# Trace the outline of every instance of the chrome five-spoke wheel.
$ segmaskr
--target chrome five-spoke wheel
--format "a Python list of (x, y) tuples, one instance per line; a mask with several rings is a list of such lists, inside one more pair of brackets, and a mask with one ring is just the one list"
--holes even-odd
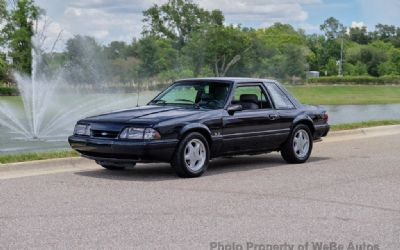
[(186, 135), (180, 142), (173, 158), (171, 164), (178, 176), (185, 177), (197, 177), (202, 175), (206, 170), (208, 166), (210, 155), (209, 146), (208, 142), (204, 136), (200, 133), (196, 132), (193, 132)]
[(296, 132), (293, 139), (293, 148), (295, 153), (298, 158), (304, 158), (308, 154), (310, 143), (310, 139), (308, 134), (304, 129), (300, 129), (296, 131)]
[(193, 139), (186, 145), (184, 157), (186, 165), (191, 171), (196, 172), (200, 170), (204, 164), (206, 159), (206, 152), (204, 144), (198, 139)]
[(281, 150), (281, 154), (285, 161), (289, 163), (302, 163), (308, 160), (312, 150), (313, 144), (312, 135), (310, 129), (307, 125), (303, 124), (298, 124), (292, 131), (289, 137), (286, 142), (282, 145)]

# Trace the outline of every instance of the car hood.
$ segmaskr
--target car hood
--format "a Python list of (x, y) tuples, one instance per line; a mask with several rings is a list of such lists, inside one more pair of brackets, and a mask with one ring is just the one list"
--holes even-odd
[(154, 106), (150, 105), (126, 110), (117, 111), (109, 113), (96, 116), (88, 117), (82, 121), (89, 122), (114, 122), (129, 123), (133, 122), (146, 123), (155, 123), (166, 120), (197, 114), (203, 112), (202, 110), (172, 106)]

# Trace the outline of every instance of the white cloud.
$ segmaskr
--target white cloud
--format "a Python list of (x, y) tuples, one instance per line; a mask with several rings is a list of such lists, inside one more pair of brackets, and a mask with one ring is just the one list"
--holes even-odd
[(322, 2), (319, 0), (261, 0), (199, 0), (200, 5), (208, 9), (221, 9), (224, 13), (228, 21), (232, 21), (237, 23), (241, 23), (251, 21), (251, 22), (268, 23), (279, 21), (284, 22), (305, 21), (308, 17), (308, 13), (304, 9), (304, 5), (317, 4)]
[(361, 28), (366, 26), (364, 22), (360, 21), (361, 22), (353, 21), (352, 22), (351, 27), (354, 28)]
[[(54, 30), (53, 35), (57, 34), (57, 30), (62, 29), (69, 34), (77, 34), (93, 36), (101, 43), (107, 43), (118, 38), (129, 42), (134, 37), (140, 37), (143, 25), (142, 20), (142, 11), (154, 4), (164, 4), (167, 0), (158, 1), (154, 0), (69, 0), (55, 1), (47, 0), (37, 0), (39, 5), (48, 10), (48, 15), (52, 17), (56, 26), (52, 27)], [(321, 4), (323, 0), (199, 0), (195, 2), (205, 9), (221, 9), (225, 15), (227, 23), (238, 24), (255, 27), (263, 27), (274, 22), (299, 23), (308, 28), (307, 23), (308, 14), (304, 7), (308, 5), (317, 4)]]
[(352, 20), (351, 28), (360, 28), (367, 27), (367, 26), (364, 22), (360, 21), (361, 22), (353, 21)]

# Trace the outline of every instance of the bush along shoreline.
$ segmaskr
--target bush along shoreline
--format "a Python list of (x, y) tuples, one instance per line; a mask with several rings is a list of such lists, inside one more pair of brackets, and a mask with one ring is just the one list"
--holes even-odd
[(337, 84), (358, 85), (400, 85), (400, 76), (384, 76), (380, 77), (364, 76), (341, 76), (343, 77), (335, 76), (326, 76), (328, 77), (309, 78), (307, 81), (308, 84), (331, 85)]
[(14, 96), (19, 95), (18, 89), (16, 87), (12, 87), (0, 86), (0, 96)]

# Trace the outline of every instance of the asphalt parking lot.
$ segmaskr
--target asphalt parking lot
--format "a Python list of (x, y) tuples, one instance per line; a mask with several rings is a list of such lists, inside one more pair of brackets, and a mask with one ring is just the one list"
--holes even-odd
[(351, 244), (358, 249), (400, 249), (400, 134), (359, 139), (333, 140), (315, 144), (313, 153), (308, 164), (290, 165), (284, 163), (279, 154), (275, 153), (257, 156), (248, 156), (214, 160), (205, 176), (194, 179), (178, 179), (167, 164), (140, 165), (133, 169), (121, 172), (112, 172), (101, 169), (89, 161), (62, 169), (54, 168), (39, 169), (35, 167), (20, 172), (9, 169), (0, 172), (0, 249), (225, 249), (317, 249), (318, 244), (325, 243), (331, 247), (343, 245), (347, 250)]

